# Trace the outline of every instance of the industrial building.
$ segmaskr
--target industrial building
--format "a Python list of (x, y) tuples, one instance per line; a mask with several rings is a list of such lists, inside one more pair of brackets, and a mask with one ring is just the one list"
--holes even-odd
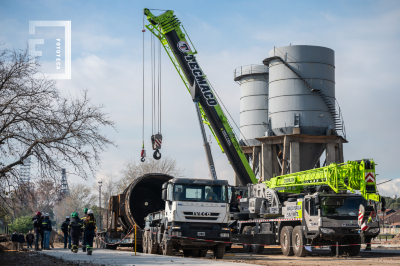
[[(334, 50), (324, 47), (305, 45), (292, 45), (283, 47), (274, 47), (266, 59), (260, 58), (263, 64), (242, 66), (234, 70), (234, 79), (240, 86), (241, 93), (240, 104), (240, 143), (256, 175), (264, 180), (268, 180), (272, 177), (311, 169), (325, 165), (344, 162), (343, 155), (343, 143), (347, 142), (343, 118), (335, 96), (335, 65)], [(322, 163), (321, 155), (325, 152), (325, 159)], [(239, 180), (234, 178), (237, 185)]]

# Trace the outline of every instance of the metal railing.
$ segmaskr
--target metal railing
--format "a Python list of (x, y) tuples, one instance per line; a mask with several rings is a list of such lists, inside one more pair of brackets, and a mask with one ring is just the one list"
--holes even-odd
[(258, 74), (262, 74), (270, 72), (268, 66), (266, 66), (262, 64), (252, 64), (250, 65), (246, 65), (238, 67), (234, 70), (234, 80), (239, 77), (245, 75)]

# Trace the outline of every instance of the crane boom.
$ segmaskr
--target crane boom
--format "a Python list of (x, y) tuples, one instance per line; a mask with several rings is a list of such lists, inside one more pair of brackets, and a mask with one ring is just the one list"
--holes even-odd
[(381, 196), (377, 193), (375, 169), (375, 162), (372, 160), (362, 160), (360, 161), (348, 161), (342, 164), (332, 164), (328, 166), (320, 168), (274, 177), (269, 180), (264, 182), (268, 188), (274, 189), (280, 192), (299, 193), (313, 186), (328, 186), (336, 193), (349, 190), (354, 193), (357, 189), (365, 199), (381, 202)]
[(180, 22), (174, 15), (172, 10), (167, 11), (158, 16), (154, 16), (148, 8), (143, 10), (150, 24), (145, 27), (150, 30), (161, 42), (168, 55), (185, 85), (191, 94), (193, 101), (198, 103), (204, 123), (208, 124), (213, 134), (223, 151), (227, 156), (230, 163), (242, 184), (257, 183), (257, 180), (242, 150), (230, 124), (215, 96), (207, 78), (196, 59), (195, 55), (198, 51), (192, 50), (186, 37), (190, 40)]

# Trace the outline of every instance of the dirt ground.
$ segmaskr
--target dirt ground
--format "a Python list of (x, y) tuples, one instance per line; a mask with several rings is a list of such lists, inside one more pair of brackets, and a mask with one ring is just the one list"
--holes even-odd
[(365, 253), (360, 253), (358, 256), (352, 257), (345, 255), (337, 257), (332, 254), (329, 250), (316, 250), (308, 256), (303, 258), (299, 258), (295, 256), (289, 257), (283, 256), (279, 249), (273, 248), (265, 249), (262, 254), (252, 254), (242, 253), (242, 248), (234, 248), (224, 256), (223, 261), (239, 262), (257, 265), (311, 265), (315, 266), (320, 265), (326, 266), (331, 265), (344, 265), (348, 266), (359, 265), (400, 265), (400, 254), (387, 254)]
[[(13, 265), (36, 265), (51, 266), (55, 265), (60, 266), (65, 266), (69, 265), (72, 266), (78, 265), (82, 265), (82, 264), (66, 261), (49, 256), (39, 252), (34, 252), (28, 251), (30, 252), (10, 251), (2, 251), (0, 254), (0, 265), (4, 266)], [(96, 266), (95, 264), (85, 263), (84, 265)]]

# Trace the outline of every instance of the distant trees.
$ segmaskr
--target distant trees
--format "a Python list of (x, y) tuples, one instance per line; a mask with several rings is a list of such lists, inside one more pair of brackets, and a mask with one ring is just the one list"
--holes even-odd
[(0, 207), (0, 211), (10, 208), (10, 193), (21, 187), (19, 166), (30, 156), (32, 163), (31, 181), (45, 180), (47, 182), (58, 183), (61, 177), (61, 168), (69, 167), (71, 173), (86, 179), (97, 170), (100, 160), (100, 153), (110, 145), (115, 145), (113, 141), (100, 132), (102, 128), (109, 127), (114, 127), (114, 122), (110, 120), (102, 105), (95, 105), (91, 103), (88, 93), (84, 91), (78, 96), (62, 97), (56, 87), (56, 81), (47, 79), (40, 71), (40, 63), (35, 59), (30, 57), (28, 48), (23, 50), (11, 49), (0, 49)]
[(72, 212), (78, 211), (81, 217), (84, 214), (83, 209), (85, 208), (89, 208), (95, 204), (97, 199), (96, 194), (93, 193), (93, 189), (90, 185), (80, 184), (72, 184), (69, 188), (70, 194), (66, 196), (54, 206), (53, 210), (55, 214), (55, 220), (57, 224), (61, 224), (65, 220), (66, 216), (70, 216)]
[(170, 175), (174, 177), (182, 177), (183, 175), (184, 169), (178, 167), (176, 160), (170, 157), (164, 157), (158, 161), (152, 158), (147, 158), (145, 162), (140, 162), (133, 159), (127, 161), (125, 165), (125, 169), (121, 171), (123, 176), (119, 181), (117, 186), (119, 193), (122, 193), (125, 188), (136, 178), (148, 173), (161, 173)]
[(384, 197), (386, 201), (386, 208), (389, 209), (399, 210), (400, 208), (400, 198), (394, 199), (390, 197)]
[(16, 229), (19, 234), (21, 231), (25, 234), (29, 232), (27, 231), (33, 230), (33, 225), (32, 216), (22, 216), (17, 218), (16, 218), (13, 223), (10, 224), (9, 227), (12, 232)]

